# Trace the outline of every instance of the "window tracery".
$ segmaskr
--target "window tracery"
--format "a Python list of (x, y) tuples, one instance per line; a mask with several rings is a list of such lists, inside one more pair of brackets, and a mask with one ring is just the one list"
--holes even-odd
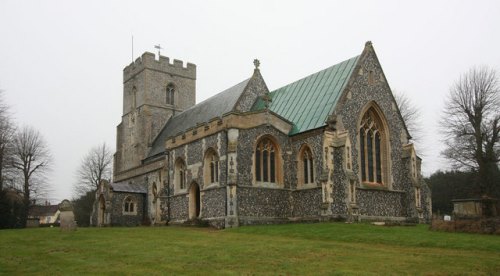
[(272, 183), (277, 183), (277, 157), (279, 153), (278, 149), (274, 143), (270, 139), (266, 137), (259, 141), (256, 148), (255, 153), (255, 179), (257, 182)]
[(311, 149), (306, 145), (304, 145), (302, 149), (299, 153), (298, 162), (299, 162), (298, 175), (299, 185), (302, 185), (313, 184), (315, 179), (314, 165), (313, 156)]
[(370, 108), (364, 115), (361, 121), (359, 130), (360, 150), (360, 164), (361, 178), (363, 182), (383, 184), (383, 171), (385, 164), (382, 163), (385, 159), (383, 145), (383, 139), (385, 139), (385, 134), (380, 119), (373, 108)]
[(135, 207), (135, 203), (132, 198), (131, 196), (127, 196), (124, 201), (123, 208), (123, 213), (129, 214), (134, 213), (136, 212)]
[(219, 182), (219, 158), (217, 154), (213, 149), (209, 149), (206, 154), (205, 157), (205, 183), (211, 184), (215, 184)]

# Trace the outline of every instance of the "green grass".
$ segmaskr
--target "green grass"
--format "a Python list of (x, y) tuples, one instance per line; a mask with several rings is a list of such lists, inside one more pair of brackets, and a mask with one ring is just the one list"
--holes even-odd
[(80, 228), (75, 232), (61, 232), (55, 228), (0, 230), (0, 274), (18, 275), (31, 274), (58, 275), (63, 274), (218, 274), (318, 275), (325, 274), (483, 274), (488, 275), (500, 273), (500, 236), (494, 236), (435, 232), (429, 231), (425, 225), (413, 227), (383, 227), (366, 224), (320, 223), (244, 227), (220, 231), (204, 228), (158, 227), (122, 228)]

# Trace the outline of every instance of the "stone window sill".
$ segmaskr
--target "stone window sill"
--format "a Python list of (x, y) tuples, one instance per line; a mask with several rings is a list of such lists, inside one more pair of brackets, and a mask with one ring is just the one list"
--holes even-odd
[(179, 195), (188, 194), (186, 189), (182, 189), (182, 190), (175, 191), (174, 194), (175, 195)]
[(283, 188), (280, 184), (276, 183), (268, 182), (255, 182), (254, 187), (263, 188), (279, 189)]
[(202, 190), (208, 190), (218, 188), (220, 187), (219, 183), (212, 183), (210, 184), (206, 187)]
[(123, 212), (123, 215), (134, 216), (138, 215), (137, 214), (136, 212)]
[(299, 184), (297, 188), (297, 190), (302, 190), (316, 188), (318, 187), (316, 183), (309, 183), (305, 184)]
[(361, 188), (369, 189), (382, 190), (388, 190), (388, 187), (380, 183), (370, 182), (362, 182), (361, 184)]

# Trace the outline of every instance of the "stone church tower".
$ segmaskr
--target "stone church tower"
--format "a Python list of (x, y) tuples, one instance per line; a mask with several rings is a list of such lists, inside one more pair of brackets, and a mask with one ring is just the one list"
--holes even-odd
[(196, 65), (189, 63), (184, 67), (182, 61), (174, 59), (172, 64), (168, 57), (160, 56), (158, 61), (153, 53), (146, 52), (139, 58), (124, 69), (123, 74), (123, 109), (122, 120), (117, 129), (117, 141), (114, 165), (114, 172), (115, 176), (124, 171), (141, 166), (141, 162), (147, 155), (154, 140), (169, 118), (195, 104)]

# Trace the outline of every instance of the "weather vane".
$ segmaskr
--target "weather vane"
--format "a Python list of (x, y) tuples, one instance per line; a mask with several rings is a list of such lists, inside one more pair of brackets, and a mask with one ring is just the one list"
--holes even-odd
[(160, 53), (161, 49), (163, 49), (160, 45), (160, 44), (156, 45), (155, 44), (154, 48), (158, 49), (158, 57), (160, 57)]

